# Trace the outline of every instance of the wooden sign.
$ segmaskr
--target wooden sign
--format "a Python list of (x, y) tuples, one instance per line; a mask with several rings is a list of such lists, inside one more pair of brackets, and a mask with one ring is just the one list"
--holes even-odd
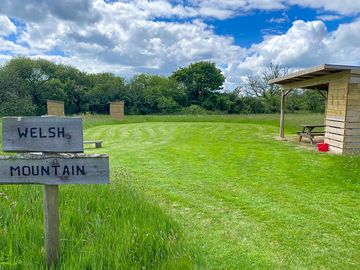
[(13, 156), (0, 156), (0, 183), (5, 184), (44, 184), (48, 185), (69, 184), (90, 184), (109, 183), (109, 159), (107, 155), (64, 154), (23, 154), (25, 155)]
[(83, 143), (82, 118), (56, 117), (4, 117), (3, 120), (2, 134), (3, 138), (3, 151), (24, 152), (29, 152), (33, 151), (40, 152), (83, 152)]
[[(58, 184), (94, 184), (109, 183), (109, 159), (107, 155), (94, 155), (76, 154), (76, 152), (83, 152), (83, 143), (82, 118), (49, 117), (3, 117), (2, 135), (4, 151), (25, 152), (57, 152), (55, 153), (35, 153), (12, 156), (0, 156), (0, 184), (44, 184), (44, 216), (46, 263), (49, 268), (57, 264), (60, 256), (59, 209), (59, 197)], [(54, 112), (58, 114), (63, 114), (64, 110), (63, 103), (60, 104)], [(48, 101), (48, 111), (51, 104)]]

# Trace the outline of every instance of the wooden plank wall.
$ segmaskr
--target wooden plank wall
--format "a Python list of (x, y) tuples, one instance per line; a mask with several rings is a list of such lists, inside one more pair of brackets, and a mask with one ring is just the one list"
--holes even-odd
[(124, 116), (124, 101), (120, 101), (116, 102), (111, 102), (110, 105), (110, 116), (118, 119), (122, 119)]
[(47, 100), (47, 114), (50, 115), (63, 116), (65, 115), (64, 110), (64, 102), (59, 101)]
[(345, 130), (344, 153), (360, 154), (360, 74), (355, 72), (350, 74), (349, 87), (347, 99), (346, 125)]
[(337, 153), (343, 153), (344, 145), (345, 125), (346, 121), (348, 88), (350, 73), (342, 73), (341, 76), (337, 77), (336, 80), (332, 80), (329, 82), (328, 95), (326, 110), (326, 121), (325, 138), (325, 142), (329, 144), (330, 151)]

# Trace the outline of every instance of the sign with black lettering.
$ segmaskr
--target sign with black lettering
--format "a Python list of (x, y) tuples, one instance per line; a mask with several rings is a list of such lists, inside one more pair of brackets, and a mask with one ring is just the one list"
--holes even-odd
[(24, 155), (12, 156), (0, 156), (0, 183), (7, 184), (45, 184), (49, 185), (68, 184), (90, 184), (109, 183), (109, 159), (107, 155), (64, 154), (22, 154)]
[(82, 120), (81, 118), (63, 117), (4, 117), (2, 121), (3, 125), (2, 129), (3, 143), (3, 151), (24, 152), (83, 152), (83, 141)]

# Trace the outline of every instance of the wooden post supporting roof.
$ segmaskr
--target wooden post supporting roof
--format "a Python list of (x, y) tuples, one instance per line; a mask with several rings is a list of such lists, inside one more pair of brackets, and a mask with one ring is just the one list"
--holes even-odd
[(280, 138), (284, 138), (284, 112), (285, 94), (283, 90), (281, 92), (281, 101), (280, 118)]
[(284, 138), (284, 128), (285, 128), (284, 124), (285, 120), (284, 121), (285, 104), (285, 97), (294, 89), (290, 89), (286, 91), (284, 90), (281, 91), (281, 100), (280, 117), (280, 138)]

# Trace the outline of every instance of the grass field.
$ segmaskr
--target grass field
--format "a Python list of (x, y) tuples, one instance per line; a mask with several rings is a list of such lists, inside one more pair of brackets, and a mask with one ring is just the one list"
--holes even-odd
[[(356, 269), (360, 263), (360, 232), (359, 189), (360, 157), (322, 154), (300, 148), (295, 143), (278, 141), (274, 139), (278, 132), (278, 115), (258, 115), (254, 116), (139, 116), (127, 117), (125, 121), (119, 121), (99, 116), (84, 119), (85, 139), (103, 139), (104, 149), (86, 148), (87, 153), (109, 153), (111, 161), (112, 181), (111, 186), (70, 186), (61, 188), (61, 201), (62, 265), (64, 269), (82, 269), (119, 268), (122, 264), (124, 269), (265, 269)], [(39, 186), (2, 186), (0, 190), (0, 268), (36, 269), (42, 267), (42, 213), (41, 209), (42, 191)], [(293, 133), (301, 123), (317, 123), (321, 121), (322, 115), (307, 114), (303, 115), (287, 115), (287, 133)]]

